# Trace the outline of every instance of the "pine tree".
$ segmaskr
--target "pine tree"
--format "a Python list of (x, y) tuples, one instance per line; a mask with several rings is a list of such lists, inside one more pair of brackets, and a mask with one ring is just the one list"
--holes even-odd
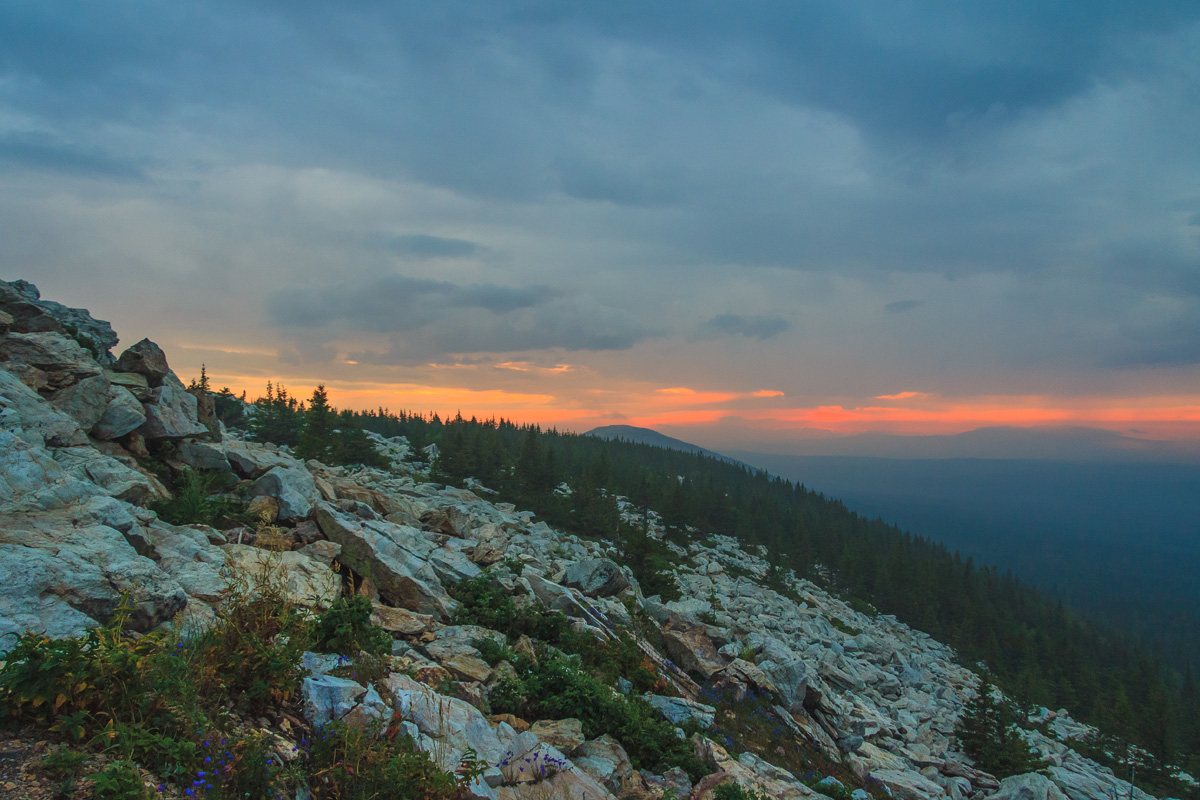
[(1008, 706), (992, 697), (993, 685), (985, 678), (977, 696), (967, 703), (955, 733), (963, 751), (974, 759), (977, 767), (1000, 778), (1035, 771), (1040, 765), (1031, 757), (1028, 744), (1017, 732), (1015, 716)]
[(327, 393), (323, 385), (319, 385), (314, 391), (304, 416), (304, 421), (297, 448), (297, 455), (303, 459), (316, 459), (332, 463), (337, 459), (332, 457), (331, 449), (334, 443), (334, 434), (337, 416), (329, 404)]

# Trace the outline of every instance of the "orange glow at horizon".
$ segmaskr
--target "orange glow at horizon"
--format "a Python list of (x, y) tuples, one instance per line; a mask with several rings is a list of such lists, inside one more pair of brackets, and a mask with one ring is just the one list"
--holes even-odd
[[(946, 398), (927, 393), (907, 392), (870, 399), (896, 401), (891, 405), (826, 403), (779, 406), (783, 392), (768, 390), (741, 392), (702, 391), (685, 387), (650, 388), (643, 385), (618, 385), (602, 388), (591, 385), (564, 386), (552, 393), (506, 389), (363, 381), (323, 380), (333, 405), (358, 410), (384, 408), (491, 418), (501, 416), (523, 423), (534, 423), (581, 431), (605, 424), (628, 424), (642, 427), (707, 428), (729, 423), (752, 431), (781, 433), (817, 430), (837, 436), (873, 432), (901, 435), (953, 434), (992, 426), (1084, 426), (1155, 438), (1200, 438), (1200, 405), (1193, 396), (1106, 397), (992, 396)], [(213, 385), (244, 388), (265, 386), (267, 380), (286, 383), (290, 394), (305, 400), (316, 385), (314, 381), (270, 376), (209, 373)], [(529, 373), (503, 368), (499, 371), (519, 376)], [(258, 387), (250, 391), (250, 398), (262, 393)], [(560, 374), (570, 370), (548, 368)]]

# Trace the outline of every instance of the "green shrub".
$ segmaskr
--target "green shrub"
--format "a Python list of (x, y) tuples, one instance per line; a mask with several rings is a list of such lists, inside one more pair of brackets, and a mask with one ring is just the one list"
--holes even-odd
[(89, 777), (89, 781), (93, 783), (93, 796), (98, 800), (148, 800), (151, 792), (144, 783), (136, 765), (129, 761), (122, 760), (114, 762), (101, 771)]
[(389, 633), (371, 622), (372, 604), (369, 598), (355, 594), (352, 598), (339, 597), (317, 620), (313, 630), (313, 647), (317, 652), (353, 655), (361, 650), (374, 654), (387, 654), (391, 652), (392, 639)]
[(155, 502), (151, 507), (166, 522), (177, 525), (192, 524), (214, 525), (221, 517), (237, 513), (239, 505), (231, 495), (216, 493), (217, 483), (220, 477), (219, 473), (186, 469), (176, 484), (174, 495), (170, 498)]
[(714, 800), (771, 800), (766, 794), (760, 793), (755, 790), (746, 788), (731, 781), (718, 785), (715, 789), (713, 793)]
[(380, 738), (378, 729), (356, 729), (334, 721), (319, 730), (304, 755), (303, 770), (311, 779), (307, 782), (314, 800), (373, 800), (377, 798), (450, 798), (464, 785), (479, 774), (477, 764), (469, 759), (465, 760), (456, 776), (443, 771), (424, 753), (416, 750), (408, 737), (396, 736), (393, 729)]
[[(454, 798), (464, 784), (480, 774), (480, 764), (468, 758), (457, 776), (443, 771), (390, 728), (385, 736), (328, 725), (290, 766), (278, 761), (271, 738), (234, 722), (227, 713), (230, 704), (255, 712), (286, 702), (300, 687), (299, 657), (311, 637), (307, 614), (289, 602), (280, 582), (282, 574), (267, 561), (260, 573), (235, 575), (212, 628), (189, 640), (156, 631), (136, 639), (122, 633), (130, 611), (127, 602), (108, 624), (77, 637), (59, 640), (30, 632), (18, 636), (0, 668), (0, 719), (36, 723), (74, 739), (82, 751), (106, 751), (115, 761), (90, 778), (93, 798), (142, 800), (149, 796), (135, 763), (152, 771), (165, 783), (205, 800), (292, 797), (300, 785), (308, 786), (316, 800), (356, 800), (377, 797)], [(69, 795), (83, 759), (73, 754), (54, 754), (43, 762), (43, 770), (64, 781), (60, 794)], [(359, 656), (349, 669), (378, 670), (383, 660), (371, 656)]]
[(516, 680), (503, 681), (493, 689), (489, 699), (494, 713), (513, 713), (527, 719), (556, 719), (577, 718), (582, 722), (585, 736), (590, 739), (606, 733), (621, 741), (635, 767), (648, 770), (681, 766), (695, 781), (707, 774), (707, 768), (695, 755), (688, 740), (678, 738), (673, 726), (664, 720), (656, 709), (640, 698), (621, 696), (583, 670), (579, 659), (548, 654), (535, 665), (520, 669)]

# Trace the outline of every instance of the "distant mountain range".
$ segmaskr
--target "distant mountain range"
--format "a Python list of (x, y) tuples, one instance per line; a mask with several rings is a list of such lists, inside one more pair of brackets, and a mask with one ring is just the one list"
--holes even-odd
[(794, 456), (847, 456), (875, 458), (922, 459), (980, 458), (985, 459), (1024, 459), (1081, 462), (1132, 463), (1200, 463), (1200, 440), (1163, 441), (1132, 436), (1109, 430), (1076, 426), (1046, 426), (1030, 428), (1010, 426), (985, 427), (957, 434), (941, 435), (898, 435), (874, 432), (852, 435), (838, 435), (822, 431), (801, 431), (764, 440), (760, 431), (744, 428), (718, 426), (712, 429), (678, 428), (671, 431), (688, 439), (699, 439), (726, 453), (749, 451)]
[(625, 425), (610, 425), (598, 427), (586, 432), (585, 434), (608, 440), (620, 440), (692, 453), (696, 453), (733, 463), (740, 463), (730, 457), (660, 433), (651, 429)]

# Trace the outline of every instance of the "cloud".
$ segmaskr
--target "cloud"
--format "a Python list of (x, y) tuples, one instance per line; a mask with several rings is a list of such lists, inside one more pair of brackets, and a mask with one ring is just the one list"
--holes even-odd
[(83, 148), (72, 146), (47, 135), (0, 136), (0, 161), (14, 168), (58, 173), (85, 178), (102, 178), (120, 181), (139, 181), (145, 178), (142, 167), (136, 162), (119, 158), (94, 148)]
[(424, 259), (457, 258), (471, 258), (481, 253), (482, 249), (478, 244), (464, 239), (450, 238), (421, 234), (409, 234), (385, 237), (383, 241), (383, 247), (398, 255)]
[(927, 393), (912, 391), (904, 391), (899, 393), (890, 395), (876, 395), (874, 399), (887, 400), (899, 400), (917, 398), (927, 398), (933, 396)]
[(756, 339), (762, 341), (775, 338), (790, 328), (790, 323), (782, 317), (774, 316), (752, 316), (732, 314), (716, 315), (700, 326), (699, 333), (702, 337), (713, 338), (719, 336), (739, 336)]
[(458, 285), (448, 282), (397, 275), (390, 276), (362, 282), (310, 288), (289, 288), (276, 291), (268, 299), (268, 310), (275, 324), (286, 327), (319, 328), (338, 323), (343, 330), (381, 332), (405, 332), (428, 325), (451, 309), (479, 309), (501, 315), (541, 305), (557, 294), (547, 286), (510, 287), (487, 284)]
[(785, 396), (785, 392), (774, 390), (759, 390), (754, 392), (753, 393), (752, 397), (765, 398), (781, 397)]
[(904, 300), (886, 303), (884, 310), (889, 313), (903, 313), (919, 307), (925, 304), (925, 301), (919, 300)]
[(366, 364), (406, 364), (440, 360), (447, 354), (498, 353), (551, 349), (574, 351), (624, 350), (657, 333), (627, 313), (586, 298), (573, 298), (544, 286), (507, 287), (490, 284), (461, 284), (393, 275), (361, 282), (311, 288), (292, 288), (276, 291), (269, 297), (267, 307), (273, 323), (306, 339), (323, 342), (336, 337), (367, 333), (390, 334), (391, 346), (386, 351), (364, 350), (350, 352), (349, 359)]

